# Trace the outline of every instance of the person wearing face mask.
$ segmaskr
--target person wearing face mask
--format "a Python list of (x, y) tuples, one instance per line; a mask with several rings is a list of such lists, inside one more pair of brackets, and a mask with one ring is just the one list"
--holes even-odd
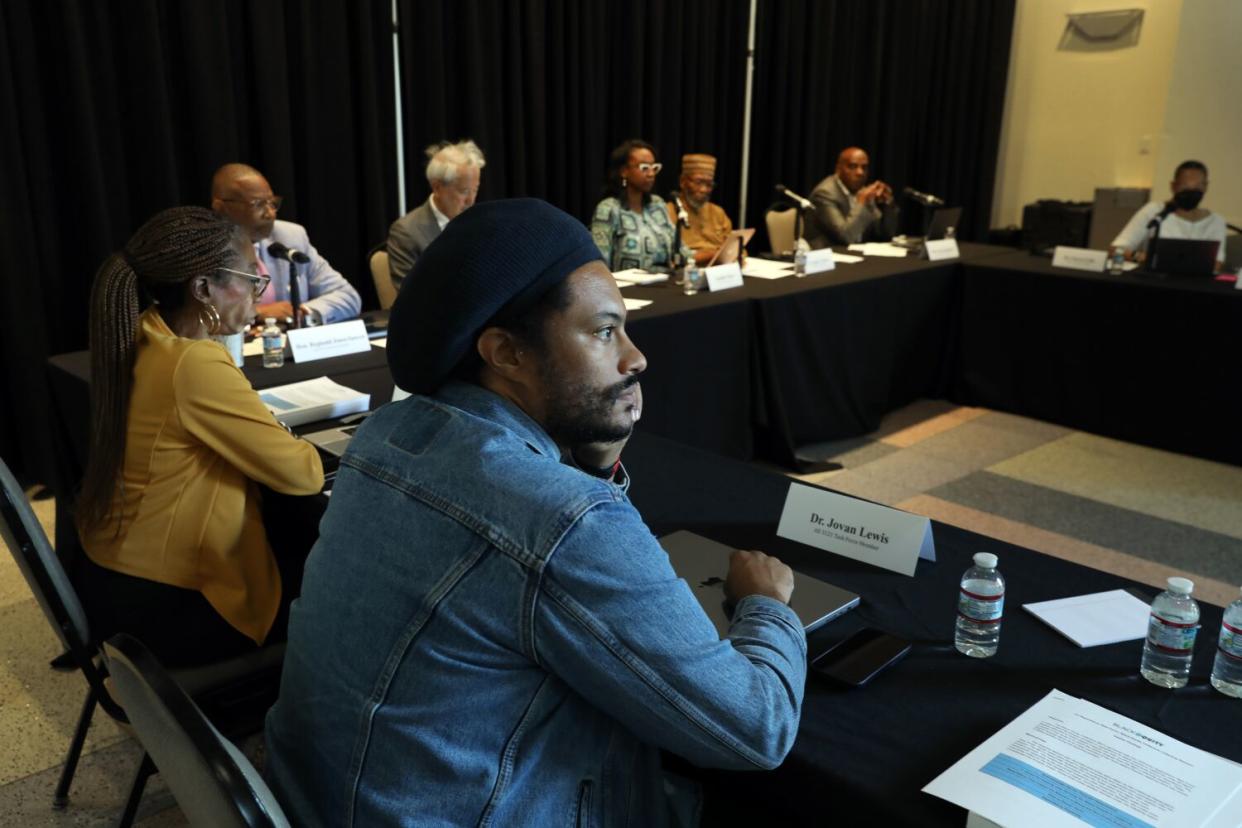
[(91, 452), (76, 506), (76, 520), (86, 557), (73, 578), (99, 641), (121, 631), (139, 637), (167, 667), (192, 666), (242, 654), (283, 638), (288, 606), (299, 585), (305, 550), (273, 549), (261, 518), (259, 484), (288, 495), (315, 495), (323, 486), (323, 469), (315, 446), (294, 437), (274, 419), (226, 349), (211, 338), (238, 333), (248, 324), (269, 277), (259, 274), (255, 250), (244, 228), (201, 206), (165, 209), (145, 223), (121, 250), (107, 258), (94, 278), (90, 307), (91, 397)]
[(710, 201), (715, 184), (716, 158), (706, 154), (695, 153), (683, 155), (680, 182), (680, 191), (673, 193), (674, 201), (668, 204), (670, 219), (677, 223), (684, 211), (684, 222), (681, 232), (682, 242), (693, 251), (696, 263), (700, 266), (708, 264), (715, 256), (733, 229), (732, 223), (724, 209)]
[(656, 177), (663, 165), (656, 161), (655, 147), (644, 141), (631, 138), (615, 148), (610, 155), (603, 199), (596, 206), (590, 226), (592, 236), (605, 261), (613, 272), (634, 268), (668, 271), (676, 266), (674, 258), (692, 256), (692, 251), (684, 245), (676, 247), (674, 221), (670, 217), (663, 199), (652, 192)]
[(1227, 224), (1223, 217), (1199, 206), (1208, 186), (1208, 170), (1202, 162), (1188, 159), (1179, 165), (1170, 184), (1172, 198), (1167, 202), (1153, 201), (1138, 210), (1110, 245), (1110, 255), (1118, 248), (1123, 250), (1127, 259), (1144, 260), (1149, 234), (1149, 223), (1154, 219), (1159, 221), (1159, 238), (1218, 241), (1217, 268), (1224, 265)]

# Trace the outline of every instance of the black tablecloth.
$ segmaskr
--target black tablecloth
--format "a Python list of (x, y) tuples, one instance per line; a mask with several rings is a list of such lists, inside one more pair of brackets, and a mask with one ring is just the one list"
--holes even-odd
[(1012, 252), (963, 265), (960, 360), (951, 397), (956, 402), (1000, 409), (1102, 435), (1230, 463), (1242, 463), (1242, 291), (1212, 280), (1173, 280), (1135, 273), (1113, 276), (1054, 268), (1048, 259)]
[[(783, 766), (773, 773), (702, 773), (712, 804), (709, 814), (776, 824), (963, 826), (965, 812), (919, 790), (945, 769), (1055, 688), (1102, 705), (1209, 752), (1242, 762), (1242, 703), (1219, 694), (1207, 684), (1222, 610), (1206, 605), (1189, 687), (1174, 691), (1155, 688), (1138, 675), (1142, 641), (1080, 649), (1020, 608), (1025, 603), (1125, 587), (1154, 598), (1154, 589), (937, 522), (933, 525), (938, 562), (921, 561), (911, 579), (774, 537), (789, 479), (645, 435), (637, 435), (624, 454), (632, 479), (631, 498), (657, 535), (686, 528), (734, 546), (771, 552), (797, 568), (861, 594), (861, 605), (811, 636), (813, 652), (863, 626), (875, 626), (916, 642), (910, 655), (862, 689), (839, 689), (813, 676), (809, 679), (798, 740)], [(952, 646), (958, 580), (977, 551), (995, 552), (1008, 587), (999, 654), (988, 660), (969, 659)]]

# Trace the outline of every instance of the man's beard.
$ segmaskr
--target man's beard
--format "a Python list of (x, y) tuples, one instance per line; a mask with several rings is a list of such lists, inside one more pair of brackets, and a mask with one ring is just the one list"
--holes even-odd
[(633, 429), (633, 419), (628, 417), (622, 423), (616, 422), (615, 407), (619, 397), (639, 382), (639, 377), (635, 375), (602, 390), (583, 383), (565, 385), (561, 383), (553, 366), (544, 371), (543, 382), (552, 394), (548, 397), (545, 429), (560, 445), (575, 446), (590, 443), (614, 442), (628, 437)]

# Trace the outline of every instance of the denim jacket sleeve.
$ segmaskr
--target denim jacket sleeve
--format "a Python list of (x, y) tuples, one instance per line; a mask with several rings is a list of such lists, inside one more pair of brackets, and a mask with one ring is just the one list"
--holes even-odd
[(643, 741), (674, 752), (702, 766), (743, 769), (772, 768), (780, 764), (795, 741), (806, 673), (806, 638), (796, 614), (780, 602), (757, 595), (740, 600), (728, 638), (722, 641), (685, 582), (676, 577), (666, 555), (632, 506), (624, 500), (599, 505), (587, 511), (567, 532), (544, 568), (533, 619), (532, 647), (539, 662), (594, 705), (628, 727)]

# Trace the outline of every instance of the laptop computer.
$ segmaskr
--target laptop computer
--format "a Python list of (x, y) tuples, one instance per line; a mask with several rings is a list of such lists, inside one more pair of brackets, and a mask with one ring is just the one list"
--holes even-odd
[[(673, 570), (687, 582), (722, 638), (727, 635), (730, 622), (730, 610), (723, 589), (733, 548), (688, 531), (678, 531), (660, 538), (659, 542), (668, 554)], [(861, 598), (856, 594), (807, 575), (795, 573), (795, 585), (790, 605), (800, 618), (807, 634), (859, 604)]]
[(962, 213), (962, 207), (938, 208), (934, 213), (925, 235), (925, 240), (938, 240), (954, 236), (959, 226)]
[(709, 267), (720, 264), (726, 264), (738, 261), (744, 248), (749, 242), (755, 231), (753, 227), (731, 231), (712, 259), (705, 267)]
[(1173, 276), (1213, 278), (1215, 272), (1219, 242), (1211, 240), (1192, 240), (1167, 238), (1157, 238), (1148, 258), (1148, 270)]

